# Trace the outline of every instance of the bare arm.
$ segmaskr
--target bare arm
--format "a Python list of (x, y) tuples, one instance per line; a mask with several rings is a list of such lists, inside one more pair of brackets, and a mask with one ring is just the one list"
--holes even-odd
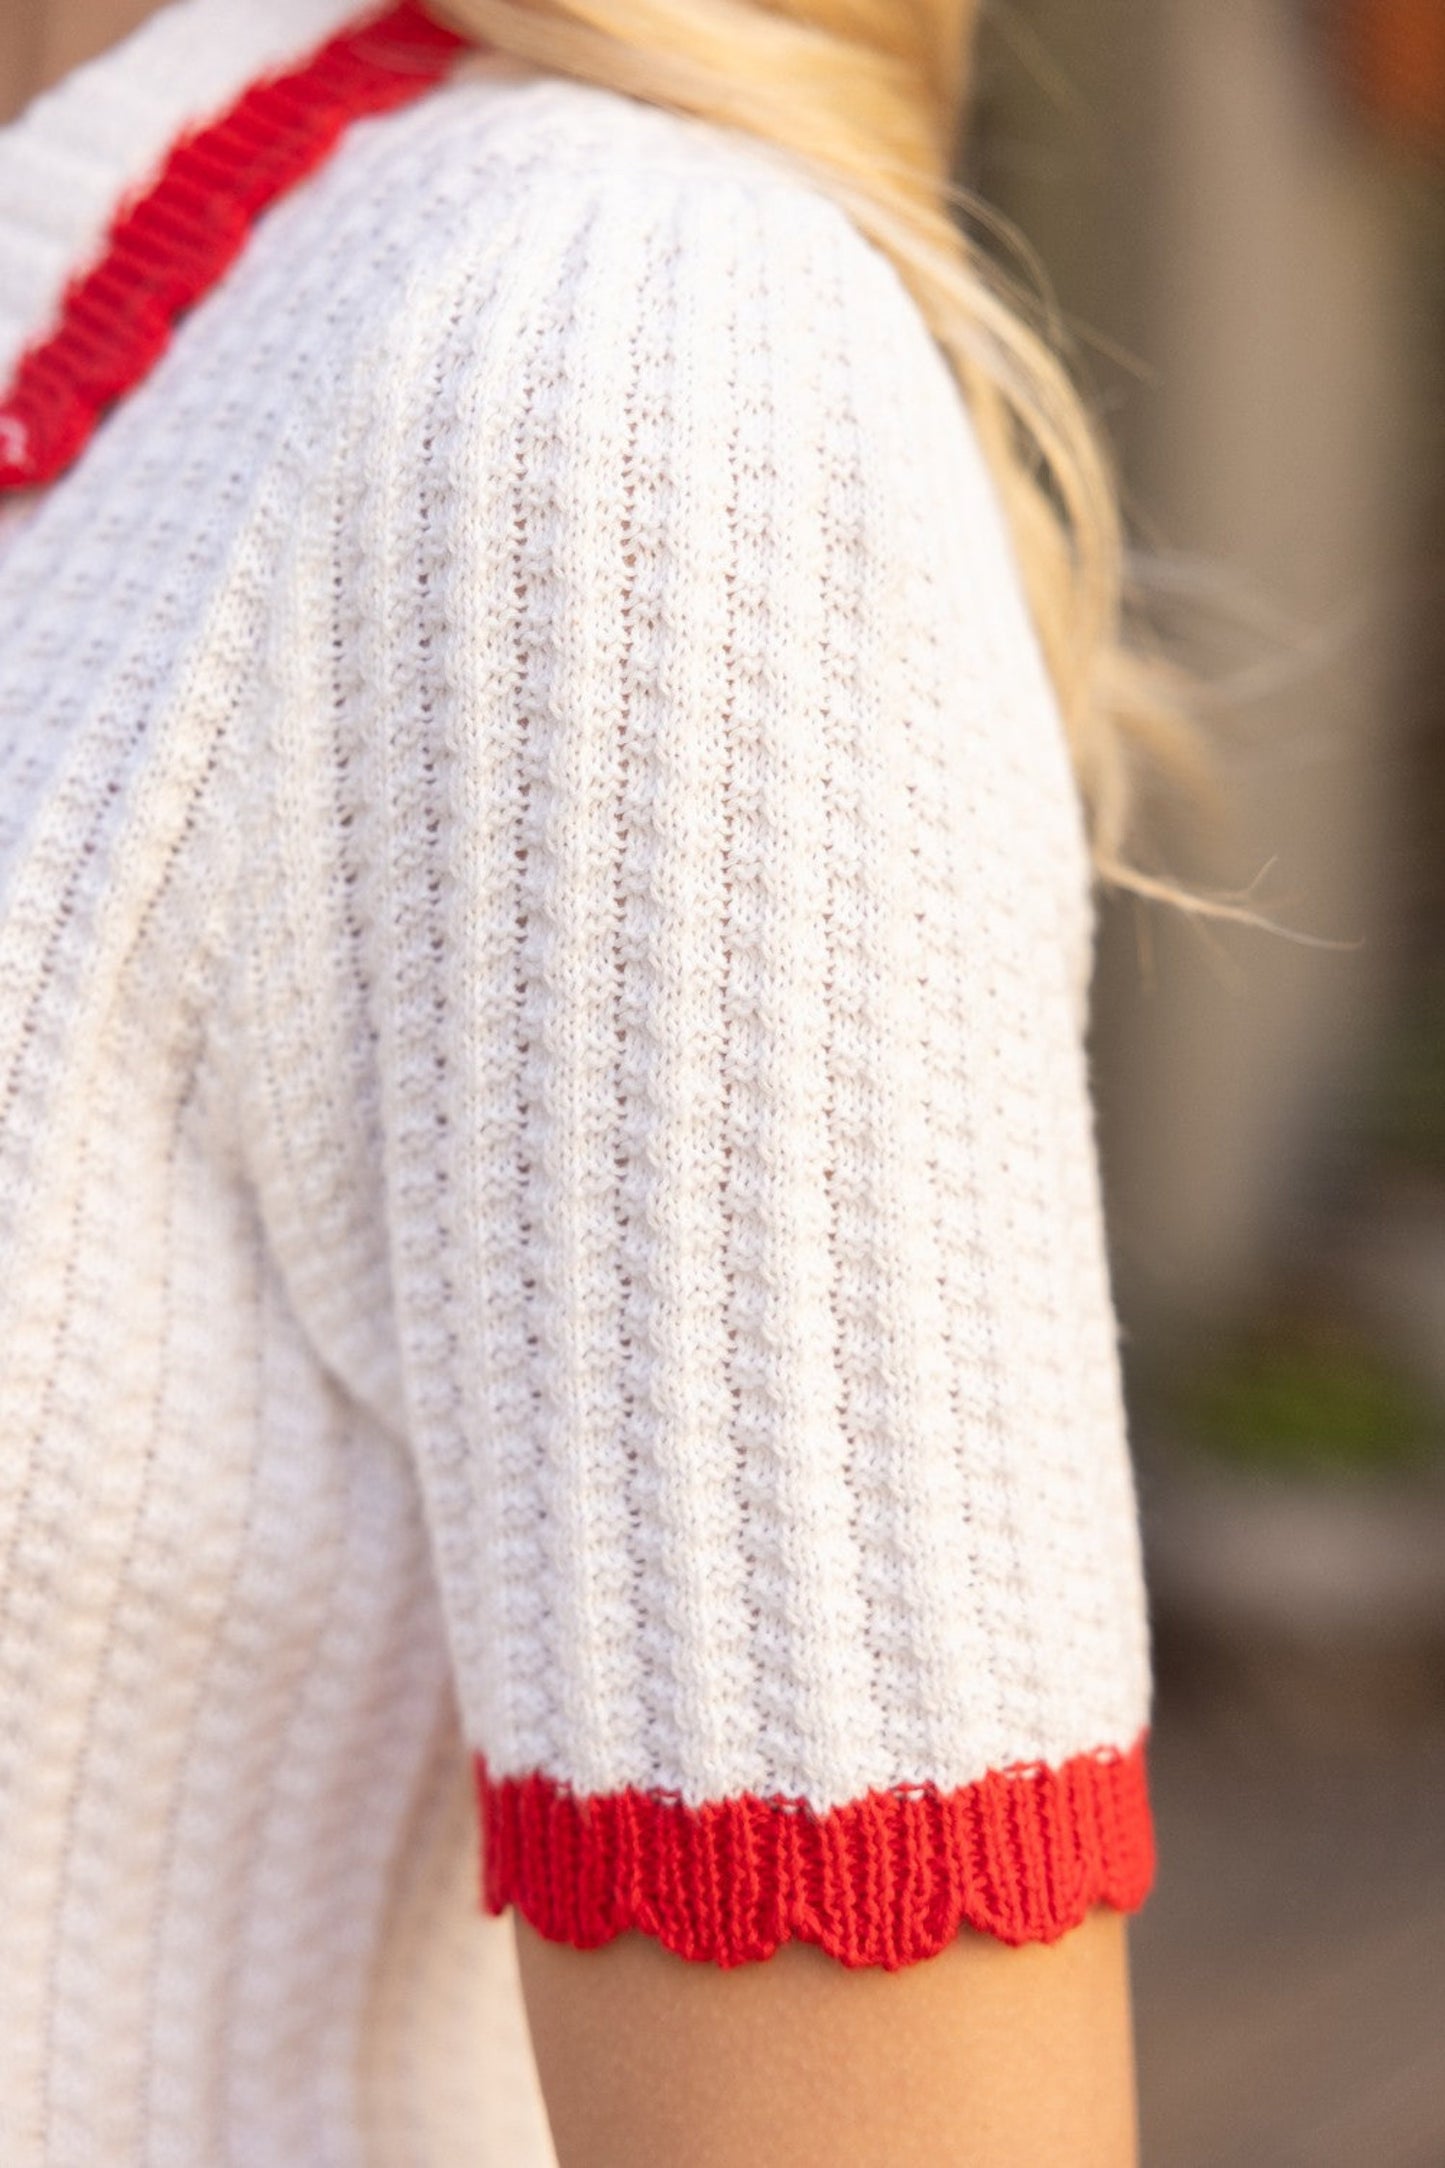
[(546, 1941), (514, 1913), (523, 1993), (560, 2168), (924, 2168), (1135, 2168), (1138, 2156), (1125, 1916), (1098, 1908), (1058, 1942), (1013, 1948), (967, 1928), (939, 1956), (898, 1970), (850, 1969), (806, 1943), (786, 1943), (768, 1960), (727, 1970), (680, 1958), (637, 1932), (590, 1951)]

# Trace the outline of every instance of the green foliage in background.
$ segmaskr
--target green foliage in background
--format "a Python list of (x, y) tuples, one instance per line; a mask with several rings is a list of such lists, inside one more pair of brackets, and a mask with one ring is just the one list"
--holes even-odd
[(1435, 1394), (1349, 1326), (1315, 1320), (1279, 1320), (1217, 1350), (1171, 1384), (1167, 1394), (1169, 1428), (1186, 1443), (1232, 1463), (1266, 1470), (1339, 1475), (1386, 1473), (1417, 1467), (1445, 1451), (1445, 1414)]

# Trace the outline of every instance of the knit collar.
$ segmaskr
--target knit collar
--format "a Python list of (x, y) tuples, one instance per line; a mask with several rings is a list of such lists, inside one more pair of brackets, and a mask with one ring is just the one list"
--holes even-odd
[(0, 137), (0, 491), (10, 507), (65, 471), (109, 410), (150, 371), (181, 317), (223, 276), (257, 216), (324, 158), (350, 122), (417, 97), (446, 76), (468, 41), (413, 0), (358, 7), (355, 0), (171, 0), (161, 12), (35, 100)]
[(177, 135), (220, 114), (256, 77), (293, 64), (347, 21), (366, 12), (365, 0), (171, 0), (116, 43), (42, 92), (0, 132), (0, 383), (7, 381), (24, 347), (49, 326), (67, 281), (98, 254), (112, 219), (128, 196), (151, 177)]

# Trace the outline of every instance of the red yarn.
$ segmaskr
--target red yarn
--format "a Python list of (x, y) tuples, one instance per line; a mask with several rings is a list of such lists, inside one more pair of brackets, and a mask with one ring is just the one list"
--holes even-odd
[(217, 282), (243, 247), (256, 218), (272, 201), (318, 166), (353, 119), (386, 111), (415, 98), (443, 77), (457, 53), (475, 42), (435, 22), (412, 0), (402, 2), (331, 37), (295, 70), (255, 81), (217, 121), (179, 136), (153, 183), (121, 205), (97, 260), (65, 287), (54, 328), (23, 353), (0, 404), (0, 490), (26, 489), (55, 478), (78, 457), (108, 406), (142, 379), (166, 348), (177, 319)]
[(494, 1915), (513, 1903), (544, 1938), (589, 1949), (636, 1928), (682, 1956), (727, 1968), (768, 1957), (789, 1938), (810, 1941), (848, 1966), (898, 1969), (941, 1952), (965, 1922), (1009, 1944), (1055, 1940), (1099, 1903), (1124, 1912), (1139, 1908), (1153, 1883), (1155, 1856), (1145, 1757), (1147, 1732), (1130, 1749), (1079, 1754), (1056, 1768), (1039, 1763), (1014, 1765), (944, 1794), (930, 1785), (875, 1792), (820, 1814), (801, 1802), (744, 1794), (694, 1806), (637, 1790), (583, 1796), (541, 1772), (493, 1780), (480, 1753), (474, 1757), (483, 1850), (482, 1905)]

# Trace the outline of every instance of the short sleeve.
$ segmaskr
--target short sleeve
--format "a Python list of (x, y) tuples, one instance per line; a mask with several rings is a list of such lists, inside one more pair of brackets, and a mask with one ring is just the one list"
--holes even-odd
[(456, 251), (414, 293), (358, 389), (336, 571), (347, 825), (311, 843), (346, 860), (346, 955), (322, 1037), (367, 1068), (388, 1323), (478, 1803), (482, 1903), (582, 1947), (636, 1928), (689, 1958), (731, 1967), (803, 1937), (848, 1965), (896, 1968), (931, 1956), (966, 1923), (1013, 1943), (1056, 1938), (1095, 1905), (1136, 1907), (1154, 1862), (1144, 1761), (1150, 1688), (1144, 1591), (1096, 1165), (1082, 1001), (1090, 933), (1087, 857), (1066, 747), (982, 455), (943, 359), (893, 267), (821, 195), (785, 179), (641, 160), (532, 184), (526, 215)]

